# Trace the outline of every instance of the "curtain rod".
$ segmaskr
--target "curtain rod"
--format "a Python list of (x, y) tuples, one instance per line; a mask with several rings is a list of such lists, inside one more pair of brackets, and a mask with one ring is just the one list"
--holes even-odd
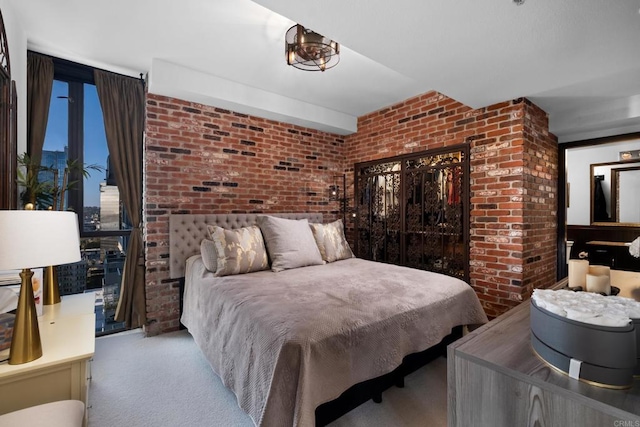
[(146, 73), (139, 73), (140, 77), (136, 77), (98, 67), (91, 66), (51, 55), (38, 52), (31, 50), (27, 50), (27, 53), (43, 56), (51, 58), (54, 62), (54, 64), (58, 63), (60, 65), (70, 67), (79, 70), (85, 71), (87, 73), (87, 77), (93, 83), (93, 70), (98, 70), (114, 74), (120, 76), (140, 80), (145, 87), (146, 82), (143, 76)]

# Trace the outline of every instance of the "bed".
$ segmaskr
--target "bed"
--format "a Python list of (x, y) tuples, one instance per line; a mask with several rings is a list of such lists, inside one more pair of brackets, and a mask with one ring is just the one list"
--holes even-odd
[[(170, 219), (170, 263), (171, 277), (184, 279), (182, 323), (189, 331), (214, 370), (237, 398), (239, 406), (249, 415), (257, 426), (313, 426), (316, 422), (316, 408), (339, 397), (346, 389), (397, 370), (406, 357), (436, 345), (457, 326), (484, 324), (487, 319), (474, 292), (469, 285), (457, 279), (435, 273), (353, 258), (276, 272), (269, 270), (218, 277), (206, 269), (199, 249), (209, 224), (234, 229), (255, 225), (259, 215), (237, 214), (233, 215), (172, 215)], [(279, 214), (285, 218), (322, 222), (321, 214)]]

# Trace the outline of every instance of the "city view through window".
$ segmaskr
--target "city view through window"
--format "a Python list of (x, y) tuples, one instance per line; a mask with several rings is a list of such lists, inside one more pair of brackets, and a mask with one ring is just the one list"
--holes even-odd
[[(95, 86), (91, 84), (54, 80), (48, 122), (41, 163), (48, 170), (39, 173), (39, 180), (52, 182), (57, 179), (59, 188), (67, 187), (62, 208), (75, 211), (79, 215), (82, 261), (57, 267), (61, 295), (89, 292), (96, 292), (96, 335), (123, 329), (124, 325), (113, 320), (120, 292), (120, 284), (130, 230), (131, 226), (124, 209), (110, 165), (102, 114)], [(70, 160), (82, 165), (84, 172), (70, 166)]]

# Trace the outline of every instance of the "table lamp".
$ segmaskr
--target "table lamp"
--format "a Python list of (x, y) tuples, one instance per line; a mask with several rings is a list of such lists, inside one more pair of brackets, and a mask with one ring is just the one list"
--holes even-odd
[(43, 292), (42, 296), (43, 300), (43, 305), (54, 305), (60, 303), (61, 301), (59, 290), (59, 284), (56, 266), (48, 266), (44, 269), (43, 284)]
[(73, 212), (22, 210), (0, 210), (0, 270), (21, 269), (21, 284), (18, 304), (16, 310), (9, 360), (9, 364), (15, 365), (33, 361), (42, 356), (42, 349), (31, 279), (34, 273), (29, 269), (78, 262), (81, 258), (77, 215)]

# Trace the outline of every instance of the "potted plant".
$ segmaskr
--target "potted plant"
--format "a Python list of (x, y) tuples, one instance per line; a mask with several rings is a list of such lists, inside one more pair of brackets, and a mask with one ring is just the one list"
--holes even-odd
[(39, 173), (45, 169), (25, 152), (17, 158), (19, 167), (17, 171), (17, 184), (21, 187), (20, 198), (22, 206), (32, 203), (35, 209), (45, 209), (52, 204), (53, 183), (49, 182), (39, 182)]
[[(67, 159), (63, 174), (62, 185), (59, 184), (59, 173), (58, 169), (52, 166), (44, 166), (38, 163), (27, 154), (25, 153), (18, 157), (18, 163), (21, 168), (18, 168), (17, 175), (17, 184), (23, 188), (20, 196), (23, 206), (28, 203), (32, 203), (36, 209), (65, 210), (65, 194), (76, 185), (77, 180), (72, 181), (68, 180), (72, 172), (76, 172), (86, 178), (90, 176), (89, 170), (101, 171), (105, 169), (101, 166), (94, 164), (86, 166), (82, 165), (77, 159)], [(41, 172), (51, 172), (53, 175), (53, 180), (49, 181), (40, 181), (39, 176)]]

